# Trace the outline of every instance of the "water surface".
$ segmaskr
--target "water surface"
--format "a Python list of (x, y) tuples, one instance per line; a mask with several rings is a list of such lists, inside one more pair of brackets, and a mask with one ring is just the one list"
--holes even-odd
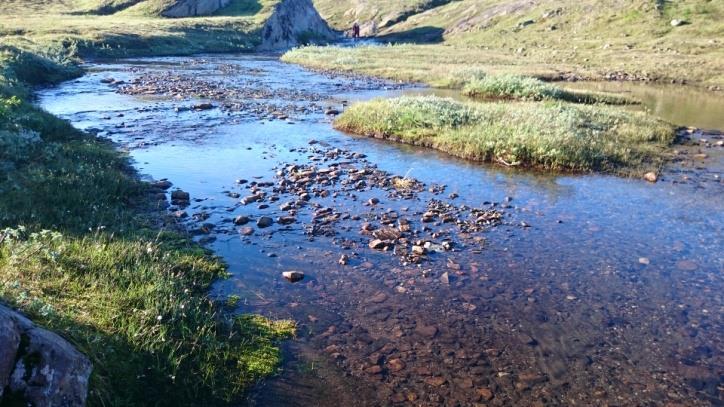
[[(326, 110), (343, 108), (346, 101), (398, 94), (396, 85), (367, 79), (320, 75), (264, 56), (213, 56), (190, 58), (157, 58), (90, 65), (86, 76), (39, 93), (41, 106), (128, 149), (140, 173), (152, 180), (166, 178), (192, 195), (191, 205), (185, 209), (190, 230), (228, 262), (233, 277), (215, 285), (214, 296), (240, 295), (240, 311), (299, 320), (299, 338), (286, 346), (289, 362), (278, 379), (271, 379), (249, 397), (255, 405), (471, 405), (478, 402), (493, 405), (660, 405), (721, 405), (724, 358), (722, 219), (721, 148), (706, 147), (722, 135), (694, 133), (688, 145), (678, 147), (685, 159), (669, 166), (657, 184), (605, 175), (538, 174), (469, 163), (436, 152), (345, 135), (332, 129)], [(369, 249), (370, 235), (360, 230), (364, 221), (379, 229), (389, 218), (409, 220), (415, 240), (454, 243), (452, 250), (426, 254), (418, 265), (394, 252)], [(287, 188), (295, 166), (340, 169), (339, 181), (303, 184), (310, 200), (291, 210), (279, 206), (304, 199)], [(666, 101), (653, 102), (667, 118), (694, 126), (724, 128), (720, 120), (694, 99), (677, 101), (687, 113), (677, 117)], [(474, 231), (463, 230), (472, 208), (501, 211), (502, 223)], [(426, 186), (404, 198), (383, 183), (397, 175), (414, 178)], [(453, 222), (421, 222), (422, 214), (437, 202), (455, 215)], [(259, 228), (253, 223), (262, 216), (279, 217), (291, 214), (297, 219), (293, 224)], [(289, 269), (306, 272), (304, 281), (291, 285), (280, 276)], [(149, 90), (172, 77), (180, 78), (169, 92), (155, 93)], [(264, 200), (244, 205), (239, 199), (263, 191)], [(327, 208), (339, 217), (325, 221), (314, 216)], [(237, 227), (232, 220), (241, 214), (252, 218), (249, 224)], [(212, 102), (212, 110), (193, 110), (201, 102)], [(243, 227), (253, 228), (252, 236), (239, 235)], [(101, 83), (109, 77), (125, 84)], [(346, 266), (338, 263), (343, 254), (349, 258)], [(688, 159), (704, 150), (706, 158)], [(367, 185), (356, 185), (361, 176)]]

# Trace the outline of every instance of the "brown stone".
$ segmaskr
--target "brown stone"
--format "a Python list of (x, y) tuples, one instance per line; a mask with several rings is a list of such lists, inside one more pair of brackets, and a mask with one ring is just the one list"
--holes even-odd
[(402, 370), (406, 367), (406, 364), (400, 359), (392, 359), (387, 362), (388, 371), (393, 372), (398, 372)]
[(429, 377), (424, 380), (426, 384), (437, 387), (441, 386), (446, 383), (446, 379), (444, 377), (436, 376), (434, 377)]
[(492, 391), (488, 388), (480, 388), (476, 389), (476, 392), (483, 400), (488, 401), (492, 399), (493, 399), (494, 395)]

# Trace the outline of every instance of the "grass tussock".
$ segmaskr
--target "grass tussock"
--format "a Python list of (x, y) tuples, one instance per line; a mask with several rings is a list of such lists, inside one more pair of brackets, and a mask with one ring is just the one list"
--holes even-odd
[(40, 74), (37, 79), (50, 80), (73, 74), (72, 70), (35, 56), (7, 53), (0, 60), (0, 268), (0, 300), (24, 311), (36, 322), (61, 334), (88, 356), (94, 364), (89, 397), (89, 405), (218, 405), (239, 399), (251, 384), (274, 371), (281, 358), (276, 342), (294, 333), (291, 321), (274, 322), (258, 316), (233, 316), (230, 309), (207, 298), (211, 283), (226, 274), (224, 265), (185, 237), (159, 229), (160, 215), (148, 184), (138, 181), (128, 162), (111, 144), (77, 131), (67, 123), (34, 107), (27, 100), (32, 71), (25, 71), (28, 63)]
[(669, 124), (642, 113), (629, 112), (606, 106), (587, 106), (556, 102), (532, 103), (464, 103), (437, 97), (402, 97), (393, 99), (376, 100), (353, 105), (336, 120), (335, 127), (345, 131), (434, 148), (458, 157), (477, 161), (502, 163), (511, 166), (523, 166), (557, 170), (596, 171), (619, 173), (637, 173), (659, 168), (663, 161), (666, 147), (674, 140), (674, 129)]
[(567, 102), (591, 104), (598, 103), (619, 105), (640, 103), (633, 99), (617, 95), (598, 92), (578, 91), (568, 90), (556, 85), (544, 82), (535, 78), (512, 75), (476, 75), (464, 82), (462, 91), (464, 95), (478, 99), (498, 99), (505, 100), (510, 99), (530, 101), (558, 100)]

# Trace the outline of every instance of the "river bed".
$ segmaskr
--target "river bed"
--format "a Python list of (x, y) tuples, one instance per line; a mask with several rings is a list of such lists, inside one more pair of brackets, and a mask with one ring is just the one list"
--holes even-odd
[[(174, 205), (168, 210), (229, 264), (232, 278), (216, 283), (214, 297), (239, 296), (239, 311), (298, 320), (298, 338), (284, 345), (288, 361), (279, 377), (268, 380), (250, 394), (249, 405), (451, 405), (721, 405), (724, 388), (724, 292), (722, 152), (722, 133), (692, 130), (658, 183), (603, 175), (542, 174), (469, 163), (433, 151), (342, 134), (331, 127), (332, 110), (342, 110), (348, 101), (418, 92), (399, 84), (359, 77), (323, 75), (282, 63), (272, 56), (222, 56), (155, 58), (89, 64), (87, 76), (38, 92), (40, 106), (84, 129), (93, 131), (127, 149), (140, 173), (152, 180), (167, 179), (191, 196), (189, 205)], [(304, 271), (304, 280), (293, 284), (282, 278), (282, 271)], [(694, 121), (707, 128), (724, 128), (724, 124), (708, 118)], [(390, 245), (390, 234), (403, 244)]]

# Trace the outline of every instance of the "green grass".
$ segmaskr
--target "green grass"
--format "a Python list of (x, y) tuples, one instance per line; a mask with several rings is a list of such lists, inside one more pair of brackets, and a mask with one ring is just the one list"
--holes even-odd
[(51, 2), (43, 0), (13, 0), (0, 3), (0, 43), (33, 53), (52, 57), (67, 56), (75, 58), (180, 55), (186, 55), (203, 52), (240, 52), (253, 50), (261, 41), (260, 30), (278, 0), (264, 0), (250, 4), (250, 0), (237, 0), (214, 16), (187, 18), (162, 18), (157, 15), (167, 2), (152, 0), (145, 1), (128, 8), (120, 7), (126, 2), (104, 2), (92, 0), (77, 3), (71, 1)]
[[(684, 81), (689, 84), (724, 88), (724, 2), (707, 0), (666, 1), (661, 12), (655, 0), (543, 0), (534, 2), (514, 0), (458, 0), (436, 7), (431, 7), (379, 30), (379, 38), (408, 43), (397, 47), (313, 48), (293, 51), (284, 57), (288, 61), (316, 68), (349, 71), (395, 79), (412, 80), (443, 87), (455, 81), (454, 72), (461, 69), (478, 68), (490, 74), (512, 74), (547, 79), (554, 79), (575, 75), (584, 80), (602, 80), (612, 74), (625, 73), (631, 76), (659, 82)], [(378, 0), (315, 0), (318, 7), (334, 26), (349, 27), (359, 14), (363, 23), (372, 18), (380, 24), (387, 13), (400, 14), (403, 7), (395, 2), (380, 7)], [(427, 32), (440, 32), (442, 43), (421, 45)], [(680, 27), (671, 27), (670, 22), (674, 17), (691, 23)], [(530, 25), (520, 26), (522, 21), (534, 21)], [(415, 1), (417, 7), (431, 2)], [(368, 11), (380, 9), (377, 15)]]
[(276, 342), (293, 334), (294, 326), (290, 321), (274, 322), (258, 316), (234, 316), (230, 307), (207, 298), (211, 282), (226, 275), (224, 264), (177, 232), (161, 229), (163, 213), (154, 197), (158, 192), (137, 178), (127, 159), (109, 143), (77, 131), (67, 123), (30, 105), (30, 85), (76, 76), (79, 70), (49, 59), (6, 47), (0, 55), (0, 300), (26, 312), (35, 322), (60, 333), (91, 359), (94, 368), (90, 384), (89, 405), (221, 405), (241, 399), (246, 389), (260, 378), (274, 372), (281, 358)]
[(402, 97), (394, 99), (369, 101), (353, 105), (336, 120), (335, 127), (344, 131), (438, 149), (455, 156), (476, 161), (501, 163), (505, 165), (571, 171), (599, 171), (623, 174), (638, 174), (659, 169), (666, 157), (666, 147), (674, 140), (674, 128), (666, 123), (642, 113), (627, 112), (613, 107), (577, 105), (559, 102), (479, 103), (464, 103), (438, 97)]
[(550, 84), (534, 78), (511, 75), (477, 75), (465, 81), (463, 88), (463, 94), (470, 97), (481, 99), (510, 99), (534, 101), (553, 100), (559, 100), (571, 102), (591, 104), (595, 103), (616, 104), (636, 104), (635, 100), (621, 96), (596, 92), (577, 91), (564, 89), (554, 84)]

